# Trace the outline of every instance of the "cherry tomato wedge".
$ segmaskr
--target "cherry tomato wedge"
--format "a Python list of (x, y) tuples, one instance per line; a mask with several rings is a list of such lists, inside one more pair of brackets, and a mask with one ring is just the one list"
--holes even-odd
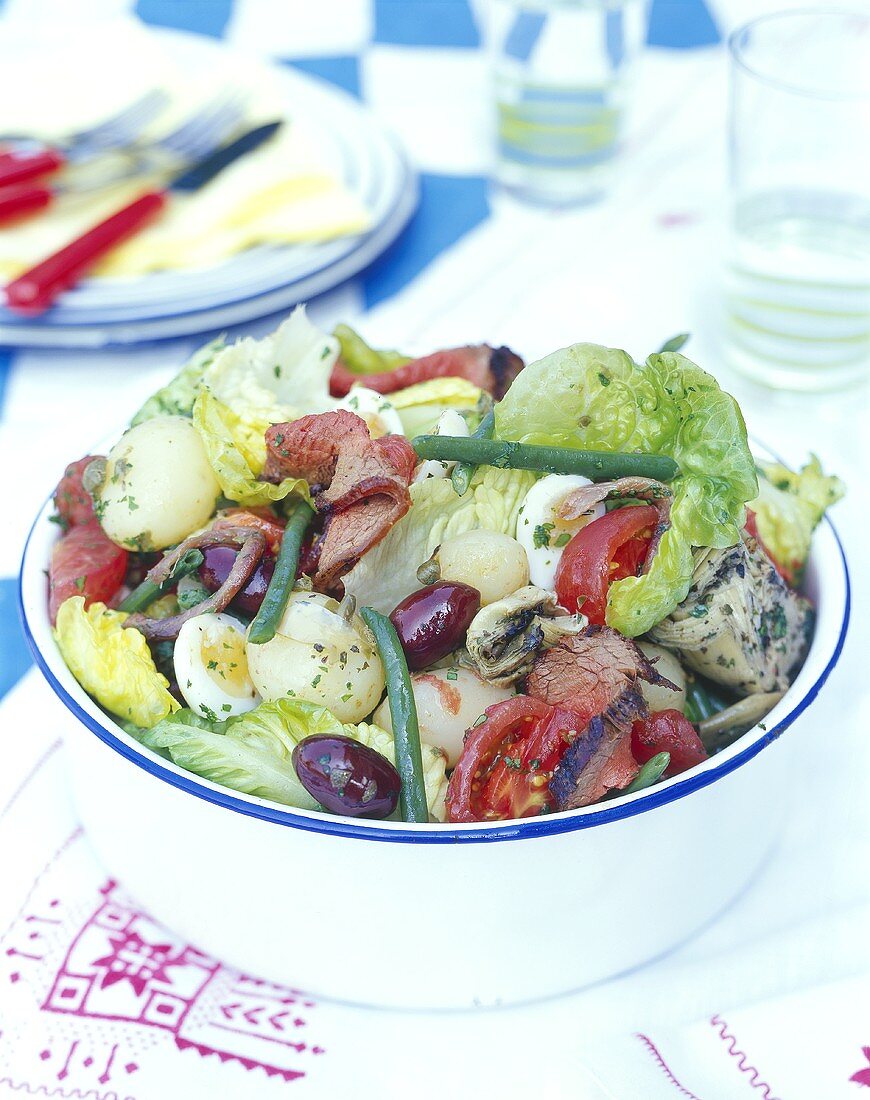
[(658, 519), (657, 510), (650, 505), (623, 507), (610, 512), (588, 524), (575, 534), (565, 548), (556, 571), (555, 585), (560, 604), (573, 613), (579, 608), (592, 624), (604, 625), (608, 591), (611, 583), (637, 573), (642, 565)]
[(97, 521), (74, 527), (53, 547), (49, 568), (49, 611), (52, 624), (55, 622), (58, 608), (69, 596), (84, 595), (86, 607), (96, 601), (107, 602), (115, 595), (124, 580), (128, 557), (127, 551), (115, 545), (105, 534)]
[(631, 741), (632, 753), (638, 763), (643, 764), (660, 752), (670, 753), (670, 763), (664, 774), (668, 777), (678, 774), (708, 759), (708, 754), (695, 728), (679, 710), (671, 709), (652, 713), (645, 719), (639, 720), (632, 726)]
[(577, 733), (578, 719), (572, 712), (554, 707), (528, 696), (517, 696), (487, 708), (484, 721), (468, 730), (460, 759), (450, 778), (446, 802), (449, 819), (455, 822), (489, 821), (534, 816), (551, 809), (553, 804), (548, 785), (554, 771), (570, 741)]
[(96, 456), (85, 456), (84, 458), (69, 464), (55, 490), (54, 501), (57, 512), (66, 526), (73, 527), (89, 523), (95, 519), (93, 501), (89, 493), (83, 488), (82, 479), (84, 471)]
[(614, 551), (611, 567), (611, 583), (626, 577), (639, 575), (645, 560), (650, 541), (650, 536), (645, 534), (639, 537), (629, 539)]

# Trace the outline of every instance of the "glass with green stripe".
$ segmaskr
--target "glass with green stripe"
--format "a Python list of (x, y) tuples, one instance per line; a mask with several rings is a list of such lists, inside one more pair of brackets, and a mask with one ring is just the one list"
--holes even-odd
[(776, 388), (810, 391), (837, 389), (870, 378), (870, 12), (835, 10), (834, 5), (762, 16), (731, 35), (730, 176), (730, 227), (724, 261), (725, 351), (732, 366), (757, 382)]
[(593, 201), (606, 192), (621, 138), (632, 65), (645, 39), (646, 0), (488, 0), (486, 29), (495, 107), (495, 177), (503, 186), (528, 201), (556, 206), (567, 206)]

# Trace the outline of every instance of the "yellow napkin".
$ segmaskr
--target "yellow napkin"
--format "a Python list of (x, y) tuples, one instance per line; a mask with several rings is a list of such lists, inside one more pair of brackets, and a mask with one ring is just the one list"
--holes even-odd
[[(326, 240), (367, 230), (372, 222), (364, 205), (344, 184), (327, 135), (319, 134), (308, 119), (295, 117), (276, 74), (263, 62), (227, 51), (229, 72), (214, 72), (207, 66), (191, 74), (159, 37), (137, 23), (126, 19), (96, 24), (88, 35), (77, 34), (74, 51), (60, 34), (18, 51), (0, 32), (4, 61), (0, 75), (0, 133), (25, 131), (51, 138), (97, 122), (155, 85), (168, 90), (173, 103), (151, 126), (147, 134), (166, 132), (222, 91), (238, 90), (246, 96), (246, 113), (239, 130), (276, 118), (290, 118), (270, 142), (231, 165), (198, 192), (190, 195), (171, 195), (168, 207), (156, 222), (108, 255), (94, 274), (124, 278), (162, 269), (194, 269), (212, 266), (243, 249), (259, 243), (291, 244)], [(9, 226), (0, 226), (0, 275), (10, 278), (48, 255), (149, 187), (161, 184), (158, 172), (88, 194), (69, 194), (57, 199), (49, 211)], [(50, 180), (60, 186), (81, 174), (74, 169)], [(34, 92), (22, 97), (22, 86)]]

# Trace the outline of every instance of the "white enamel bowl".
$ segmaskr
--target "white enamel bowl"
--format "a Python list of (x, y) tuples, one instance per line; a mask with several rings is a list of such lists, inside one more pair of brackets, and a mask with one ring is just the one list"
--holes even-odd
[(80, 817), (106, 866), (153, 916), (201, 948), (244, 971), (335, 999), (377, 1006), (455, 1008), (517, 1003), (570, 991), (630, 969), (675, 947), (728, 906), (760, 867), (777, 837), (789, 782), (790, 744), (781, 734), (812, 704), (841, 652), (849, 616), (849, 579), (843, 551), (833, 526), (825, 520), (816, 534), (805, 586), (819, 613), (810, 654), (793, 687), (764, 722), (713, 759), (652, 789), (580, 810), (515, 823), (440, 827), (359, 821), (293, 810), (200, 780), (142, 747), (112, 722), (76, 683), (54, 644), (47, 615), (45, 568), (57, 532), (46, 505), (32, 529), (23, 559), (20, 597), (25, 630), (37, 663), (53, 689), (77, 719), (66, 738)]

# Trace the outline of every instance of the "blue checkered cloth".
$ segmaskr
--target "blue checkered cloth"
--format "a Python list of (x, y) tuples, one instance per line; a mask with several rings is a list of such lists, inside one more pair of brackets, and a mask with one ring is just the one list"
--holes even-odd
[[(464, 64), (481, 45), (471, 0), (333, 0), (331, 4), (295, 3), (276, 6), (268, 0), (138, 0), (134, 10), (144, 22), (224, 39), (255, 50), (331, 82), (367, 101), (375, 111), (389, 115), (388, 95), (396, 94), (392, 73), (411, 79), (437, 73), (445, 66), (461, 76)], [(358, 309), (367, 310), (396, 294), (439, 256), (490, 215), (484, 166), (477, 162), (460, 171), (446, 148), (444, 163), (430, 157), (420, 168), (421, 202), (410, 224), (393, 246), (346, 289)], [(654, 0), (650, 15), (649, 44), (681, 49), (718, 43), (718, 28), (703, 0)], [(0, 698), (31, 664), (19, 629), (16, 605), (16, 576), (0, 576)], [(16, 373), (27, 370), (30, 353), (0, 348), (0, 427), (14, 423), (16, 408), (8, 396), (15, 387)], [(79, 373), (80, 355), (70, 356), (69, 367), (85, 385), (102, 375), (91, 354), (85, 374)], [(181, 361), (194, 342), (177, 347), (177, 361)], [(111, 353), (113, 367), (118, 361), (118, 352)]]

